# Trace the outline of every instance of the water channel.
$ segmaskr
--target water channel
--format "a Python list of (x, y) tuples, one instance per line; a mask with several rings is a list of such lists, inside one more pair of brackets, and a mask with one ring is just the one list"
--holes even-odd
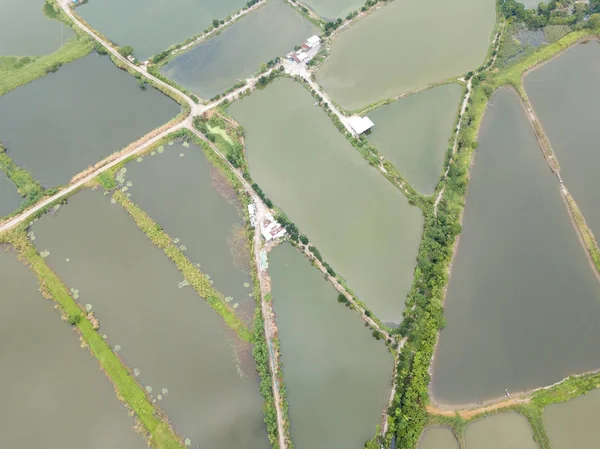
[(67, 323), (62, 321), (60, 313), (54, 309), (54, 303), (41, 297), (36, 276), (17, 260), (16, 254), (0, 246), (0, 282), (2, 286), (0, 324), (0, 381), (5, 386), (2, 396), (3, 405), (0, 411), (0, 448), (36, 447), (50, 449), (77, 449), (83, 447), (90, 449), (143, 449), (147, 446), (143, 439), (133, 431), (134, 420), (127, 416), (127, 410), (117, 399), (113, 385), (102, 372), (98, 363), (87, 349), (81, 349), (78, 336)]
[(142, 162), (132, 162), (127, 165), (126, 180), (131, 199), (149, 214), (170, 235), (177, 240), (190, 260), (201, 265), (201, 270), (212, 278), (215, 288), (231, 299), (231, 303), (249, 323), (253, 316), (255, 301), (252, 297), (252, 281), (250, 277), (250, 254), (244, 227), (239, 214), (242, 206), (228, 181), (220, 170), (207, 161), (201, 149), (194, 145), (185, 146), (178, 142), (173, 143), (146, 154)]
[(192, 288), (181, 284), (182, 276), (171, 261), (140, 232), (133, 221), (120, 205), (114, 204), (99, 191), (82, 191), (69, 199), (69, 203), (54, 214), (48, 214), (33, 226), (36, 248), (50, 251), (47, 261), (52, 268), (78, 296), (80, 304), (90, 304), (100, 322), (100, 332), (134, 372), (135, 376), (168, 415), (178, 434), (191, 440), (191, 447), (268, 449), (269, 445), (264, 424), (257, 376), (249, 345), (241, 343), (224, 325), (222, 320)]
[(409, 206), (405, 197), (375, 169), (371, 167), (335, 127), (322, 108), (313, 107), (314, 99), (303, 86), (289, 79), (278, 79), (266, 88), (230, 105), (229, 111), (244, 128), (247, 148), (247, 156), (251, 175), (276, 205), (280, 207), (320, 251), (326, 261), (346, 279), (350, 287), (381, 320), (390, 323), (399, 323), (404, 308), (405, 296), (411, 285), (423, 219), (418, 208)]
[(371, 103), (453, 77), (460, 76), (482, 64), (487, 53), (495, 20), (495, 2), (491, 0), (458, 0), (451, 2), (444, 0), (425, 1), (419, 0), (405, 0), (390, 2), (341, 33), (332, 44), (330, 56), (317, 73), (317, 80), (336, 102), (348, 110), (358, 109)]
[(179, 105), (153, 88), (141, 89), (133, 77), (115, 67), (108, 57), (93, 54), (63, 66), (60, 70), (12, 91), (0, 98), (0, 140), (7, 149), (7, 153), (17, 165), (30, 171), (35, 179), (45, 186), (65, 185), (73, 176), (116, 151), (120, 150), (155, 128), (165, 123), (178, 114), (180, 110)]
[(379, 108), (367, 114), (375, 124), (368, 139), (402, 174), (412, 187), (426, 195), (431, 195), (442, 174), (442, 167), (449, 145), (449, 141), (463, 91), (459, 84), (449, 84), (424, 91)]
[(600, 416), (600, 390), (595, 390), (565, 403), (552, 404), (544, 409), (544, 421), (553, 449), (587, 449), (597, 447), (600, 437), (600, 429), (598, 425), (598, 416)]
[(175, 58), (161, 69), (162, 74), (205, 99), (210, 98), (232, 87), (239, 81), (250, 77), (259, 70), (260, 65), (279, 56), (283, 57), (314, 34), (319, 34), (319, 30), (282, 0), (274, 0), (220, 32), (219, 36), (214, 36)]
[(418, 445), (418, 449), (459, 449), (459, 445), (453, 433), (449, 428), (439, 427), (432, 427), (425, 430)]
[(288, 243), (272, 250), (269, 256), (269, 272), (272, 282), (272, 294), (277, 316), (278, 333), (281, 346), (284, 377), (289, 405), (291, 424), (291, 437), (295, 447), (299, 449), (342, 449), (362, 447), (365, 441), (373, 437), (390, 394), (393, 366), (393, 359), (383, 342), (375, 340), (358, 315), (337, 302), (337, 292), (310, 263), (301, 253)]
[(435, 358), (432, 388), (436, 400), (446, 404), (476, 403), (505, 395), (505, 388), (514, 393), (554, 383), (571, 374), (599, 368), (600, 351), (600, 285), (592, 269), (561, 197), (559, 183), (548, 167), (516, 93), (503, 87), (492, 97), (481, 127), (464, 216), (463, 230), (454, 260), (445, 305), (446, 326), (441, 334)]
[(600, 238), (600, 191), (597, 187), (598, 183), (598, 168), (600, 164), (600, 152), (597, 144), (600, 139), (600, 129), (596, 123), (595, 116), (600, 107), (600, 92), (597, 88), (597, 81), (600, 74), (600, 43), (595, 39), (583, 44), (576, 44), (562, 54), (546, 64), (533, 71), (525, 77), (525, 86), (527, 93), (547, 135), (560, 164), (563, 180), (576, 201), (597, 239)]
[(511, 448), (518, 449), (540, 449), (534, 440), (532, 431), (526, 418), (518, 413), (512, 412), (503, 412), (477, 421), (467, 426), (465, 433), (466, 445), (467, 449), (506, 449)]
[(302, 3), (313, 11), (318, 15), (326, 20), (331, 21), (335, 20), (338, 18), (345, 18), (350, 13), (360, 9), (364, 4), (364, 2), (360, 0), (302, 0)]
[(96, 29), (120, 46), (130, 45), (134, 48), (136, 57), (142, 61), (153, 55), (165, 50), (172, 45), (180, 43), (198, 34), (211, 25), (213, 19), (224, 20), (229, 15), (246, 4), (246, 0), (170, 0), (166, 2), (162, 0), (131, 0), (124, 2), (117, 0), (89, 0), (87, 3), (77, 8), (76, 12)]
[(17, 190), (13, 182), (0, 170), (0, 217), (6, 216), (15, 210), (18, 209), (22, 201), (22, 199)]
[(73, 30), (67, 25), (57, 20), (50, 19), (54, 13), (53, 9), (42, 0), (2, 0), (2, 12), (0, 16), (0, 56), (28, 56), (48, 54), (58, 49), (67, 39), (73, 35)]

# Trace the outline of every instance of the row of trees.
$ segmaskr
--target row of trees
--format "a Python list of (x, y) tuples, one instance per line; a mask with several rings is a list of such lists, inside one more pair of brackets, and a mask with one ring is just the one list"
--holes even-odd
[(589, 4), (581, 3), (574, 0), (552, 0), (547, 3), (541, 2), (536, 9), (526, 9), (524, 5), (516, 0), (503, 0), (500, 5), (500, 9), (503, 15), (507, 18), (511, 18), (524, 23), (530, 28), (539, 28), (549, 25), (575, 25), (580, 28), (585, 27), (597, 28), (600, 18), (596, 14), (600, 12), (600, 0), (591, 0)]

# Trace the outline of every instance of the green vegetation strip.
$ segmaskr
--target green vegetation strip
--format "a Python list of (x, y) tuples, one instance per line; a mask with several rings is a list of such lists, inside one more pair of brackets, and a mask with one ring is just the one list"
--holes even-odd
[(600, 273), (600, 251), (596, 240), (592, 232), (588, 226), (583, 215), (580, 211), (575, 201), (569, 193), (565, 193), (565, 197), (573, 218), (579, 229), (582, 238), (585, 244), (592, 261), (597, 271)]
[(83, 312), (77, 303), (70, 295), (69, 291), (54, 272), (47, 266), (44, 260), (37, 252), (25, 234), (24, 227), (20, 228), (0, 236), (0, 243), (11, 244), (19, 253), (21, 258), (37, 276), (43, 294), (53, 299), (69, 317), (69, 322), (76, 325), (82, 337), (88, 345), (92, 353), (99, 361), (103, 369), (113, 382), (118, 397), (128, 405), (135, 413), (139, 421), (150, 435), (149, 440), (151, 447), (158, 449), (184, 449), (180, 439), (152, 405), (146, 393), (134, 379), (128, 369), (111, 350), (109, 346), (94, 329), (92, 323), (84, 317)]
[(130, 200), (123, 191), (116, 191), (112, 196), (132, 217), (140, 230), (145, 233), (155, 246), (162, 249), (171, 261), (173, 261), (184, 277), (196, 291), (224, 320), (227, 325), (242, 339), (249, 342), (252, 340), (252, 334), (225, 301), (225, 297), (212, 286), (209, 278), (197, 269), (194, 265), (173, 242), (169, 235), (144, 211)]

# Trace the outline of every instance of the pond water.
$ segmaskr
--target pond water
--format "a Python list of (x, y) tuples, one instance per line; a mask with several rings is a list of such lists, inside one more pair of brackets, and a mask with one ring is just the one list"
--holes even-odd
[(327, 20), (334, 20), (338, 18), (345, 19), (348, 14), (359, 9), (364, 5), (364, 1), (358, 0), (302, 0), (301, 3), (308, 7), (321, 17)]
[(600, 349), (600, 286), (574, 228), (559, 190), (559, 183), (548, 167), (516, 92), (501, 88), (492, 98), (482, 124), (470, 184), (459, 247), (454, 261), (445, 304), (446, 326), (441, 334), (435, 358), (432, 389), (436, 399), (445, 404), (468, 404), (505, 395), (505, 389), (516, 392), (551, 384), (571, 374), (599, 368)]
[(565, 403), (552, 404), (545, 408), (543, 417), (545, 426), (553, 449), (588, 449), (597, 447), (600, 440), (600, 428), (598, 425), (598, 416), (600, 416), (600, 390), (595, 390)]
[(278, 334), (280, 340), (285, 383), (289, 405), (291, 424), (291, 437), (295, 447), (299, 449), (313, 449), (317, 448), (342, 449), (362, 447), (365, 441), (373, 437), (390, 394), (393, 368), (393, 360), (383, 341), (377, 341), (357, 314), (337, 302), (338, 293), (309, 262), (301, 253), (288, 243), (274, 248), (269, 257), (269, 272), (272, 282), (272, 294), (277, 316)]
[(597, 239), (600, 238), (600, 189), (598, 189), (598, 168), (600, 164), (600, 151), (598, 144), (600, 137), (600, 129), (596, 123), (595, 117), (600, 107), (600, 92), (597, 88), (597, 81), (600, 76), (600, 42), (593, 40), (584, 45), (576, 44), (558, 57), (532, 72), (525, 77), (525, 88), (537, 115), (541, 121), (560, 164), (563, 180), (576, 201)]
[(121, 206), (113, 203), (99, 191), (83, 191), (69, 199), (69, 203), (53, 215), (46, 215), (33, 226), (36, 248), (50, 250), (47, 260), (51, 267), (65, 282), (68, 287), (77, 290), (81, 304), (91, 304), (100, 323), (100, 333), (107, 336), (107, 341), (115, 349), (171, 420), (177, 433), (191, 440), (191, 447), (247, 447), (253, 449), (267, 449), (269, 445), (264, 424), (257, 376), (249, 346), (240, 342), (224, 325), (221, 319), (191, 287), (177, 288), (183, 277), (162, 251), (153, 246)]
[(415, 189), (426, 195), (431, 195), (442, 174), (442, 167), (449, 145), (449, 140), (456, 118), (463, 91), (462, 86), (455, 84), (449, 84), (424, 91), (399, 100), (389, 105), (383, 106), (367, 114), (375, 124), (368, 139), (402, 174)]
[(0, 412), (0, 447), (5, 448), (37, 447), (51, 449), (74, 449), (83, 447), (91, 449), (118, 449), (122, 448), (141, 449), (147, 447), (143, 439), (133, 431), (134, 420), (127, 415), (127, 409), (118, 401), (112, 384), (102, 372), (98, 363), (86, 349), (81, 349), (78, 336), (66, 322), (61, 321), (61, 314), (54, 309), (54, 303), (42, 297), (35, 275), (17, 260), (16, 254), (0, 246), (0, 282), (2, 286), (0, 324), (0, 381), (5, 387), (2, 396), (3, 407)]
[(207, 161), (201, 149), (193, 145), (186, 147), (179, 143), (174, 143), (147, 154), (142, 162), (132, 162), (127, 165), (126, 180), (134, 184), (127, 189), (132, 194), (131, 199), (143, 209), (173, 238), (177, 238), (192, 262), (201, 264), (201, 270), (212, 278), (215, 287), (227, 297), (233, 297), (231, 302), (248, 321), (252, 319), (256, 301), (250, 296), (253, 288), (250, 276), (250, 254), (243, 224), (238, 213), (241, 207), (235, 192), (220, 170)]
[(425, 430), (418, 445), (418, 449), (459, 449), (459, 445), (453, 433), (449, 428), (437, 427), (432, 427)]
[(152, 130), (168, 121), (180, 112), (179, 105), (152, 87), (142, 91), (133, 77), (115, 67), (108, 57), (93, 54), (63, 66), (60, 70), (12, 91), (0, 98), (0, 139), (16, 164), (30, 171), (35, 179), (45, 186), (66, 184), (73, 176), (116, 151), (120, 150)]
[(411, 286), (423, 220), (418, 208), (409, 206), (405, 197), (375, 169), (371, 167), (336, 128), (323, 110), (313, 106), (315, 100), (302, 85), (286, 78), (276, 80), (268, 87), (232, 104), (229, 111), (245, 129), (248, 162), (251, 175), (276, 205), (280, 207), (319, 250), (327, 262), (345, 278), (351, 288), (379, 318), (388, 323), (399, 323), (404, 308), (405, 296)]
[(20, 196), (14, 183), (0, 170), (0, 217), (6, 216), (15, 210), (19, 208), (23, 198)]
[(317, 80), (336, 102), (349, 111), (386, 98), (455, 76), (460, 76), (482, 64), (487, 53), (495, 20), (495, 2), (491, 0), (458, 0), (454, 1), (440, 0), (427, 1), (417, 0), (405, 0), (391, 2), (341, 33), (332, 45), (330, 57), (317, 72)]
[(72, 29), (67, 25), (57, 20), (52, 19), (43, 10), (48, 10), (50, 15), (54, 13), (51, 7), (46, 6), (45, 0), (2, 0), (2, 12), (0, 16), (0, 56), (10, 55), (14, 56), (41, 55), (50, 53), (58, 49), (68, 38), (74, 34)]
[(312, 35), (319, 34), (319, 30), (282, 0), (274, 0), (202, 43), (176, 57), (161, 69), (162, 74), (205, 99), (210, 98), (234, 86), (238, 81), (250, 77), (259, 70), (260, 65), (278, 57), (283, 57)]
[(468, 449), (506, 449), (510, 448), (519, 449), (540, 449), (534, 440), (532, 431), (526, 418), (518, 413), (512, 412), (506, 412), (487, 417), (475, 422), (467, 426), (465, 433), (466, 445)]
[(76, 12), (95, 28), (117, 44), (122, 46), (129, 45), (133, 47), (137, 58), (143, 60), (168, 48), (198, 34), (211, 25), (213, 19), (224, 20), (230, 14), (238, 10), (246, 4), (246, 0), (168, 0), (131, 0), (124, 2), (117, 0), (89, 0), (87, 3), (77, 8)]

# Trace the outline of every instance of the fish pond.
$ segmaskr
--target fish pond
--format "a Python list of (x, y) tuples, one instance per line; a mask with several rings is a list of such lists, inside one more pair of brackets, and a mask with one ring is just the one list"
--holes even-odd
[(14, 183), (0, 170), (0, 217), (8, 215), (15, 210), (19, 208), (23, 198), (20, 196)]
[(479, 132), (479, 144), (475, 157), (458, 249), (453, 262), (445, 306), (446, 325), (442, 332), (435, 357), (432, 388), (435, 399), (444, 404), (473, 404), (505, 395), (505, 388), (514, 393), (554, 383), (571, 374), (588, 371), (600, 367), (600, 286), (577, 235), (560, 192), (560, 185), (548, 167), (517, 95), (513, 90), (502, 88), (492, 98)]
[(458, 0), (450, 2), (446, 0), (423, 1), (419, 0), (404, 0), (390, 2), (341, 33), (332, 44), (330, 56), (316, 74), (317, 81), (334, 100), (347, 110), (358, 109), (371, 103), (453, 77), (458, 77), (476, 68), (483, 63), (488, 49), (495, 20), (495, 2), (491, 0)]
[(214, 19), (224, 20), (229, 15), (246, 4), (246, 0), (168, 0), (130, 0), (126, 2), (115, 0), (91, 0), (77, 8), (76, 12), (92, 26), (120, 46), (132, 46), (138, 59), (143, 60), (187, 39), (199, 34), (210, 25)]
[(600, 416), (600, 390), (594, 390), (584, 395), (564, 403), (552, 404), (545, 408), (543, 417), (545, 426), (553, 449), (585, 449), (597, 447), (600, 440), (600, 429), (598, 425), (598, 416)]
[(177, 243), (191, 261), (201, 265), (201, 271), (213, 278), (214, 287), (230, 299), (230, 303), (250, 322), (253, 316), (255, 301), (252, 297), (252, 281), (250, 277), (250, 256), (244, 225), (239, 216), (242, 206), (223, 172), (209, 163), (200, 147), (179, 142), (171, 142), (149, 153), (139, 162), (131, 162), (126, 167), (124, 188), (131, 194), (131, 199), (149, 214)]
[(336, 128), (323, 110), (313, 106), (315, 100), (301, 84), (286, 78), (274, 80), (268, 87), (232, 104), (228, 110), (244, 128), (250, 174), (263, 190), (289, 217), (320, 251), (324, 259), (348, 282), (349, 286), (380, 319), (388, 323), (399, 323), (404, 306), (405, 297), (412, 283), (415, 260), (420, 239), (423, 220), (419, 208), (409, 206), (407, 199), (375, 169), (371, 167)]
[(161, 69), (162, 74), (205, 99), (210, 98), (227, 90), (240, 81), (250, 77), (259, 70), (260, 65), (278, 57), (283, 57), (312, 35), (319, 34), (319, 30), (282, 0), (274, 0), (220, 32), (217, 36), (212, 37), (178, 56)]
[(467, 449), (505, 449), (509, 448), (528, 449), (540, 449), (534, 439), (532, 431), (526, 418), (518, 413), (512, 412), (506, 412), (490, 416), (475, 422), (467, 426), (465, 433), (466, 445)]
[(0, 366), (0, 380), (6, 387), (2, 395), (3, 406), (0, 411), (0, 448), (36, 447), (50, 449), (75, 449), (83, 447), (91, 449), (142, 449), (148, 447), (142, 438), (133, 431), (134, 420), (128, 416), (126, 407), (119, 402), (109, 379), (102, 373), (98, 361), (85, 349), (81, 348), (77, 333), (65, 322), (61, 320), (60, 312), (54, 309), (54, 303), (41, 297), (36, 276), (17, 260), (16, 254), (0, 246), (0, 282), (2, 286), (0, 324), (0, 354), (3, 362)]
[(350, 13), (360, 9), (364, 4), (364, 2), (360, 0), (302, 0), (302, 3), (318, 15), (326, 20), (331, 21), (335, 20), (338, 18), (345, 18)]
[(600, 139), (600, 129), (596, 122), (596, 116), (600, 106), (600, 92), (597, 88), (597, 81), (600, 76), (600, 43), (596, 40), (591, 40), (584, 44), (576, 44), (554, 59), (529, 73), (525, 78), (524, 82), (527, 93), (547, 135), (560, 165), (563, 179), (585, 217), (596, 238), (600, 238), (600, 190), (598, 186), (598, 168), (600, 164), (600, 149), (597, 144)]
[(400, 171), (409, 184), (424, 195), (431, 195), (442, 174), (442, 167), (449, 145), (449, 139), (455, 123), (463, 90), (461, 86), (452, 83), (414, 94), (368, 113), (369, 117), (375, 124), (367, 139)]
[(43, 0), (2, 0), (2, 12), (0, 16), (0, 56), (28, 56), (48, 54), (60, 48), (68, 38), (74, 34), (72, 28), (58, 20), (54, 20), (55, 13), (52, 7)]
[(269, 256), (269, 272), (272, 283), (272, 292), (277, 318), (278, 332), (281, 348), (284, 378), (289, 406), (291, 425), (291, 437), (295, 447), (299, 449), (312, 449), (317, 448), (342, 449), (362, 447), (365, 441), (372, 438), (390, 394), (393, 368), (393, 359), (383, 341), (377, 341), (356, 313), (340, 304), (336, 300), (338, 293), (309, 262), (301, 253), (288, 243), (274, 248)]
[(425, 430), (419, 442), (418, 449), (459, 449), (459, 445), (453, 433), (449, 428), (437, 427), (432, 427)]
[(120, 150), (152, 130), (167, 122), (180, 112), (179, 105), (153, 88), (141, 89), (133, 77), (115, 67), (108, 57), (93, 54), (63, 66), (60, 70), (12, 91), (0, 98), (0, 140), (15, 163), (31, 172), (34, 178), (44, 186), (54, 186), (68, 183), (73, 176), (116, 151)]
[(160, 407), (166, 412), (178, 434), (190, 440), (191, 447), (246, 447), (254, 449), (267, 449), (269, 445), (264, 424), (257, 376), (249, 345), (241, 342), (224, 325), (223, 321), (190, 286), (186, 286), (179, 271), (160, 249), (152, 245), (119, 204), (111, 204), (110, 198), (99, 191), (82, 191), (70, 198), (68, 203), (53, 214), (47, 214), (33, 226), (36, 248), (50, 252), (46, 259), (51, 268), (61, 277), (80, 303), (94, 312), (100, 323), (100, 333), (133, 371), (134, 375)]

